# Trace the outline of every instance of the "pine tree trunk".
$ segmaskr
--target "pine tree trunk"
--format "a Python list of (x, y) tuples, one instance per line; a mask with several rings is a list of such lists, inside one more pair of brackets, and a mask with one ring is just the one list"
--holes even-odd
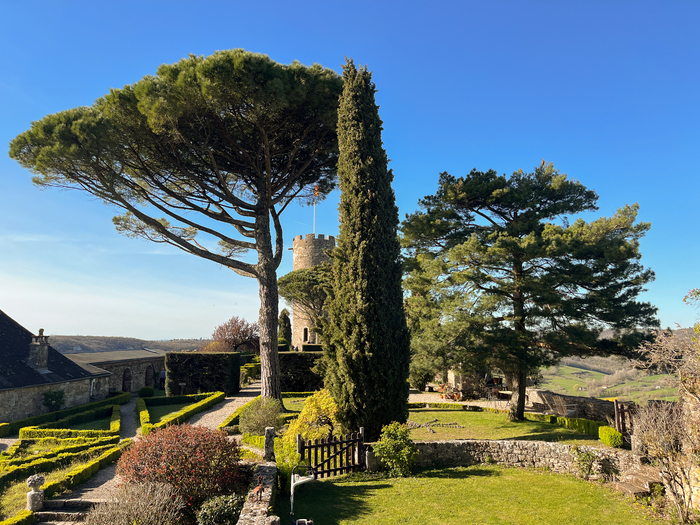
[(512, 394), (510, 407), (508, 415), (509, 420), (514, 421), (522, 421), (524, 418), (524, 412), (526, 397), (527, 372), (519, 370), (511, 374), (511, 388)]
[(261, 393), (262, 397), (276, 398), (281, 400), (280, 373), (277, 336), (278, 322), (278, 294), (276, 270), (273, 257), (273, 251), (270, 232), (270, 224), (269, 215), (256, 217), (256, 241), (258, 257), (257, 270), (258, 274), (260, 305), (259, 319), (260, 337), (261, 379)]

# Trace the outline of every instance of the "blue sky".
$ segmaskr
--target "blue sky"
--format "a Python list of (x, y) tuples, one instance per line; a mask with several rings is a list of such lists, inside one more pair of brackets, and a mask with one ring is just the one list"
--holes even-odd
[[(206, 337), (233, 314), (256, 320), (259, 306), (256, 282), (172, 248), (123, 237), (116, 232), (110, 220), (116, 211), (80, 191), (37, 190), (31, 183), (31, 175), (7, 156), (7, 143), (44, 115), (88, 104), (109, 91), (154, 73), (160, 64), (175, 62), (189, 54), (208, 55), (217, 50), (237, 48), (263, 53), (280, 62), (319, 63), (340, 72), (347, 55), (372, 70), (384, 126), (383, 139), (395, 175), (394, 186), (401, 217), (416, 210), (419, 198), (435, 192), (440, 171), (462, 176), (474, 168), (509, 174), (520, 168), (530, 171), (543, 159), (600, 194), (600, 210), (585, 219), (611, 215), (624, 204), (640, 203), (639, 220), (653, 224), (641, 247), (644, 265), (656, 271), (656, 280), (641, 298), (656, 305), (663, 325), (691, 326), (699, 313), (681, 302), (687, 290), (700, 285), (700, 248), (693, 236), (700, 222), (697, 204), (700, 191), (700, 45), (697, 38), (700, 3), (693, 1), (416, 1), (292, 2), (136, 1), (106, 2), (30, 1), (2, 3), (0, 21), (0, 44), (5, 51), (0, 80), (0, 175), (0, 309), (34, 332), (41, 326), (50, 334), (115, 335), (155, 339)], [(282, 214), (286, 248), (295, 235), (312, 232), (312, 209), (296, 206)], [(337, 192), (317, 207), (317, 233), (337, 234)], [(291, 252), (286, 249), (279, 276), (291, 270)]]

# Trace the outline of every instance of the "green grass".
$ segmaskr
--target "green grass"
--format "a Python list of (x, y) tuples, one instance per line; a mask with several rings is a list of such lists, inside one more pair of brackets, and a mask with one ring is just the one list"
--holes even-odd
[[(295, 518), (313, 518), (315, 525), (353, 525), (438, 524), (541, 525), (545, 524), (630, 525), (660, 523), (645, 516), (644, 510), (605, 485), (583, 481), (571, 476), (531, 470), (482, 465), (466, 468), (462, 467), (424, 471), (411, 478), (383, 478), (377, 475), (363, 474), (313, 482), (295, 489)], [(276, 500), (274, 512), (285, 523), (289, 521), (289, 497), (279, 495)]]
[(147, 407), (150, 415), (150, 420), (151, 424), (155, 424), (159, 422), (166, 416), (170, 414), (178, 411), (193, 403), (186, 403), (182, 404), (177, 404), (167, 405), (153, 406)]
[(528, 420), (520, 422), (509, 421), (506, 415), (497, 413), (431, 409), (411, 409), (409, 413), (409, 420), (422, 424), (438, 418), (438, 423), (457, 423), (465, 428), (432, 427), (435, 433), (430, 433), (426, 428), (411, 429), (411, 438), (415, 441), (430, 441), (460, 439), (521, 440), (534, 440), (584, 445), (605, 446), (598, 441), (596, 437), (578, 433), (556, 425)]
[(308, 398), (304, 397), (298, 398), (283, 398), (283, 404), (285, 409), (290, 412), (301, 412), (304, 402)]
[[(12, 517), (20, 511), (25, 509), (27, 501), (26, 496), (28, 489), (25, 481), (20, 481), (10, 485), (4, 490), (0, 492), (0, 520), (6, 519)], [(69, 472), (73, 470), (77, 467), (91, 461), (89, 460), (81, 460), (74, 462), (60, 470), (56, 470), (50, 473), (41, 473), (45, 478), (45, 483), (61, 480)]]
[(77, 424), (72, 425), (67, 428), (74, 430), (110, 430), (110, 417), (100, 419)]

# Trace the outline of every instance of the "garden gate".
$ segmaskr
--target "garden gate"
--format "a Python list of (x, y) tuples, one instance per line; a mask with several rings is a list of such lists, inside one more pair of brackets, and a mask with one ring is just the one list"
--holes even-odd
[(348, 434), (344, 437), (333, 436), (325, 439), (305, 441), (301, 436), (297, 434), (297, 451), (301, 456), (302, 463), (306, 459), (314, 469), (317, 477), (328, 477), (362, 470), (365, 465), (364, 434), (364, 429), (360, 428), (359, 433)]
[(614, 399), (615, 423), (615, 427), (617, 431), (621, 433), (626, 440), (628, 440), (632, 432), (632, 416), (636, 410), (635, 402), (619, 402)]

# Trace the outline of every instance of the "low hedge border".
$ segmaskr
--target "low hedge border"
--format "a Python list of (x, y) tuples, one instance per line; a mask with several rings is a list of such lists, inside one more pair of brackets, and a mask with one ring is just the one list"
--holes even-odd
[(260, 436), (246, 433), (241, 436), (241, 443), (260, 449), (264, 450), (264, 446), (265, 436)]
[(64, 479), (44, 484), (41, 488), (44, 492), (46, 498), (52, 497), (65, 491), (76, 487), (88, 480), (96, 473), (103, 468), (117, 461), (121, 456), (124, 449), (132, 443), (131, 439), (126, 439), (114, 447), (110, 448), (103, 453), (97, 458), (67, 473)]
[(208, 398), (214, 393), (209, 392), (207, 393), (203, 393), (184, 395), (180, 395), (165, 397), (142, 398), (146, 405), (147, 406), (157, 406), (198, 402)]
[(43, 429), (54, 428), (67, 428), (75, 424), (85, 423), (96, 420), (112, 416), (112, 406), (102, 407), (89, 411), (69, 416), (65, 418), (56, 421), (50, 422), (35, 426), (35, 428)]
[(79, 452), (71, 453), (64, 453), (52, 458), (39, 458), (41, 459), (28, 458), (28, 461), (22, 464), (8, 467), (0, 474), (0, 490), (4, 490), (8, 484), (38, 473), (50, 472), (59, 468), (77, 459), (86, 458), (95, 452), (101, 452), (113, 447), (110, 444), (105, 446), (97, 447)]
[(601, 441), (609, 446), (616, 448), (622, 448), (624, 444), (624, 440), (622, 434), (614, 428), (604, 425), (603, 425), (598, 428), (598, 436)]
[[(240, 415), (245, 407), (262, 396), (257, 396), (238, 408), (218, 426), (219, 430), (236, 426), (240, 423)], [(315, 394), (315, 390), (310, 392), (281, 392), (281, 398), (294, 398), (309, 397)], [(287, 414), (283, 414), (282, 417), (286, 423), (298, 417), (299, 413), (291, 413)], [(423, 404), (417, 403), (420, 405), (425, 405)]]
[(40, 425), (51, 422), (57, 421), (82, 412), (93, 410), (100, 407), (118, 404), (122, 405), (126, 403), (130, 400), (131, 396), (130, 392), (120, 392), (112, 396), (103, 400), (71, 408), (39, 415), (6, 423), (0, 423), (0, 438), (17, 433), (24, 427), (31, 427)]
[(150, 414), (147, 406), (143, 398), (138, 398), (136, 401), (135, 411), (138, 416), (140, 423), (140, 427), (146, 425), (150, 423)]
[[(73, 445), (56, 447), (42, 454), (33, 455), (22, 458), (10, 459), (3, 462), (3, 465), (8, 466), (19, 465), (39, 459), (48, 459), (53, 458), (62, 454), (80, 452), (91, 449), (108, 445), (114, 445), (119, 443), (119, 436), (113, 436), (111, 437), (95, 439), (88, 442)], [(24, 440), (27, 445), (32, 441)]]
[[(190, 417), (224, 400), (225, 396), (224, 392), (209, 393), (207, 397), (196, 403), (191, 404), (177, 412), (170, 414), (155, 425), (149, 423), (142, 426), (142, 435), (147, 435), (151, 432), (153, 428), (162, 428), (171, 424), (181, 424)], [(156, 398), (148, 398), (145, 400), (152, 399), (158, 399)]]
[(28, 510), (21, 511), (13, 517), (2, 521), (0, 521), (0, 525), (33, 525), (39, 522), (39, 518), (35, 516), (33, 512)]
[(52, 438), (56, 438), (60, 439), (81, 437), (88, 438), (95, 438), (106, 437), (119, 434), (120, 430), (121, 414), (119, 405), (114, 405), (111, 407), (110, 430), (79, 430), (32, 427), (20, 428), (19, 437), (21, 439)]

